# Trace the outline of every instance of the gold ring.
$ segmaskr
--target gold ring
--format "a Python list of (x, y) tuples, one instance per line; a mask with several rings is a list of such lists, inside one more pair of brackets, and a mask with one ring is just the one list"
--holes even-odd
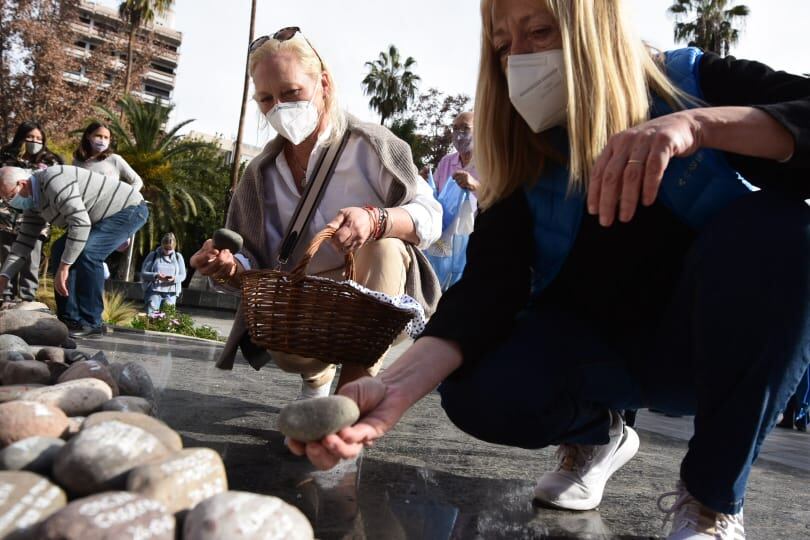
[(640, 160), (630, 159), (627, 162), (628, 166), (630, 164), (643, 164), (643, 161)]

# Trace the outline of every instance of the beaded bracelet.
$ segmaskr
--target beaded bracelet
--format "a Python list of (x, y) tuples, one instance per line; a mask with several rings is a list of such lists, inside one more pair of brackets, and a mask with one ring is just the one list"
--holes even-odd
[(374, 240), (378, 239), (377, 235), (378, 235), (379, 224), (377, 214), (377, 208), (367, 205), (362, 208), (368, 213), (372, 226), (372, 230), (369, 238)]
[(377, 239), (379, 239), (383, 237), (387, 231), (388, 219), (388, 212), (386, 208), (383, 207), (379, 208), (380, 214), (379, 233)]

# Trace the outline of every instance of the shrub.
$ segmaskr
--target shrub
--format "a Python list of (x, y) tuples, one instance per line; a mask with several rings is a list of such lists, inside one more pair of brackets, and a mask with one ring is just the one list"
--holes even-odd
[(117, 290), (105, 291), (104, 296), (104, 307), (102, 319), (106, 324), (122, 326), (129, 325), (136, 316), (138, 312), (133, 303), (127, 301), (123, 293)]
[(132, 320), (131, 327), (139, 329), (171, 333), (219, 341), (224, 341), (215, 329), (207, 325), (195, 326), (193, 320), (189, 315), (178, 312), (175, 306), (168, 305), (164, 305), (163, 310), (154, 312), (150, 315), (139, 315)]

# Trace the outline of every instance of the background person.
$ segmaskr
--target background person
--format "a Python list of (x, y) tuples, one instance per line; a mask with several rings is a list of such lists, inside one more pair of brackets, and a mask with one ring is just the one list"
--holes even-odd
[(145, 258), (141, 268), (141, 280), (144, 285), (146, 313), (150, 314), (156, 311), (160, 311), (163, 304), (175, 306), (182, 289), (182, 284), (186, 276), (186, 267), (182, 254), (176, 250), (176, 236), (172, 233), (166, 233), (163, 237), (160, 245)]
[(73, 155), (73, 165), (98, 173), (112, 179), (124, 181), (140, 192), (143, 187), (143, 181), (136, 171), (130, 166), (124, 158), (112, 151), (111, 144), (111, 132), (107, 126), (98, 122), (92, 122), (85, 129), (82, 135), (81, 140)]
[(454, 121), (452, 127), (452, 142), (456, 151), (445, 156), (441, 159), (434, 174), (434, 179), (438, 193), (441, 193), (448, 180), (452, 177), (461, 188), (476, 192), (479, 186), (478, 174), (473, 161), (474, 115), (470, 110), (459, 114)]
[[(191, 259), (191, 264), (203, 274), (238, 288), (240, 273), (249, 268), (274, 268), (285, 232), (303, 192), (303, 188), (325, 146), (339, 142), (347, 128), (351, 134), (323, 198), (290, 263), (290, 268), (297, 262), (315, 234), (328, 225), (337, 229), (332, 242), (324, 245), (310, 263), (308, 273), (342, 280), (345, 253), (354, 251), (357, 281), (370, 289), (396, 296), (406, 293), (418, 300), (430, 314), (440, 294), (435, 276), (419, 249), (429, 246), (441, 232), (441, 209), (430, 187), (419, 177), (407, 145), (382, 126), (361, 122), (340, 110), (331, 71), (297, 28), (285, 28), (273, 35), (257, 39), (250, 47), (249, 70), (255, 86), (255, 100), (272, 127), (279, 133), (249, 165), (236, 189), (228, 212), (227, 227), (243, 236), (245, 245), (239, 254), (215, 250), (209, 239)], [(328, 395), (336, 366), (318, 360), (273, 352), (272, 359), (285, 371), (302, 374), (302, 398)], [(217, 366), (230, 370), (238, 346), (256, 370), (271, 358), (249, 342), (241, 308)], [(347, 364), (342, 366), (340, 384), (366, 374), (376, 375), (381, 361), (368, 368)]]
[[(13, 165), (32, 170), (39, 170), (52, 165), (63, 164), (63, 159), (47, 147), (47, 140), (45, 131), (39, 123), (27, 120), (19, 125), (11, 142), (0, 149), (0, 163)], [(39, 273), (41, 258), (42, 242), (46, 240), (49, 232), (47, 226), (34, 238), (26, 239), (34, 244), (27, 263), (2, 292), (3, 304), (7, 306), (18, 299), (24, 301), (35, 301), (38, 287)], [(0, 265), (8, 257), (12, 245), (17, 237), (19, 212), (0, 201)]]
[[(352, 456), (391, 428), (411, 404), (440, 384), (442, 405), (451, 420), (464, 431), (489, 442), (532, 449), (559, 443), (559, 467), (539, 478), (534, 497), (555, 507), (584, 510), (598, 506), (608, 477), (636, 454), (638, 438), (614, 410), (653, 407), (669, 412), (695, 415), (694, 431), (669, 508), (658, 506), (673, 518), (672, 540), (744, 537), (742, 510), (748, 476), (761, 444), (810, 362), (810, 210), (803, 200), (810, 196), (810, 79), (774, 71), (761, 64), (684, 48), (654, 57), (631, 30), (621, 0), (483, 0), (482, 55), (475, 111), (488, 132), (476, 135), (476, 164), (485, 179), (478, 196), (484, 207), (470, 241), (467, 267), (461, 281), (446, 293), (422, 337), (378, 379), (361, 379), (340, 390), (358, 401), (363, 415), (358, 424), (305, 447), (294, 440), (290, 447), (324, 468)], [(763, 189), (754, 193), (736, 173)]]

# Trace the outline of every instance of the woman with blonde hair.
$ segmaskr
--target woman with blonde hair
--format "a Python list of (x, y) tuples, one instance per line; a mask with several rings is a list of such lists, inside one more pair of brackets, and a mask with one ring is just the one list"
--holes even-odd
[(527, 448), (559, 445), (559, 467), (539, 478), (534, 495), (542, 503), (575, 511), (597, 507), (609, 477), (636, 454), (639, 438), (615, 411), (646, 407), (695, 416), (694, 431), (670, 508), (658, 507), (674, 517), (670, 539), (744, 538), (742, 508), (748, 476), (761, 444), (810, 362), (810, 210), (803, 200), (810, 196), (810, 79), (774, 71), (760, 63), (721, 57), (690, 48), (653, 55), (631, 31), (621, 0), (484, 0), (482, 52), (476, 107), (475, 161), (485, 182), (480, 191), (481, 212), (468, 248), (464, 277), (446, 293), (422, 337), (378, 379), (361, 379), (340, 390), (359, 402), (360, 422), (318, 442), (291, 446), (323, 468), (354, 454), (392, 428), (409, 406), (440, 384), (442, 405), (451, 420), (464, 431), (485, 441)]
[[(297, 27), (289, 27), (254, 41), (249, 47), (249, 71), (255, 86), (254, 99), (277, 135), (249, 165), (235, 191), (228, 212), (226, 227), (244, 236), (244, 248), (238, 253), (215, 249), (210, 239), (190, 259), (191, 266), (232, 291), (238, 290), (243, 270), (277, 267), (288, 227), (322, 156), (333, 145), (346, 141), (322, 198), (284, 268), (294, 268), (314, 235), (328, 226), (335, 230), (332, 242), (319, 250), (308, 266), (309, 273), (342, 280), (345, 254), (354, 252), (356, 280), (369, 289), (393, 296), (407, 294), (419, 301), (429, 314), (435, 309), (440, 289), (429, 264), (419, 249), (431, 245), (441, 234), (441, 208), (427, 183), (419, 178), (408, 145), (382, 126), (361, 122), (339, 108), (333, 77), (325, 62)], [(270, 351), (270, 355), (252, 344), (247, 334), (243, 314), (240, 310), (217, 367), (231, 370), (238, 347), (256, 370), (272, 358), (283, 370), (300, 374), (303, 379), (301, 397), (328, 396), (336, 367), (323, 361)], [(367, 369), (348, 364), (341, 367), (340, 385), (362, 376), (376, 374), (381, 361)]]

